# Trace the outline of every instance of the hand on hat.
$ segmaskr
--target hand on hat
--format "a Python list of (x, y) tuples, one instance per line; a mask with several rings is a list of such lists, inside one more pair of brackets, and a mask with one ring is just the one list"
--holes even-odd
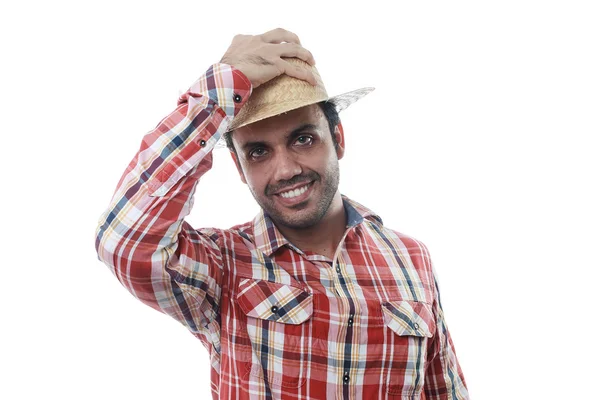
[(254, 88), (282, 74), (286, 74), (292, 77), (304, 80), (314, 85), (318, 84), (315, 78), (308, 70), (300, 68), (286, 61), (281, 57), (296, 57), (314, 66), (315, 61), (311, 53), (301, 45), (297, 35), (282, 28), (278, 28), (260, 35), (236, 35), (220, 62), (234, 66), (244, 73), (251, 82)]

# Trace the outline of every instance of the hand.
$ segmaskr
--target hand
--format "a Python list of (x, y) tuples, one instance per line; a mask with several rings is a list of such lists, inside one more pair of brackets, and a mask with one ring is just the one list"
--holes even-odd
[(234, 66), (244, 73), (251, 82), (254, 88), (284, 73), (292, 77), (304, 80), (314, 85), (318, 84), (309, 69), (303, 69), (288, 62), (280, 57), (296, 57), (312, 65), (316, 63), (310, 52), (301, 46), (298, 36), (282, 28), (278, 28), (260, 35), (236, 35), (220, 62)]

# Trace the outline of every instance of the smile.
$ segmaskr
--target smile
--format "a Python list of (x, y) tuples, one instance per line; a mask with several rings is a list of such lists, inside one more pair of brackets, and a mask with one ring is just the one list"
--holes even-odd
[(298, 207), (301, 205), (305, 205), (312, 195), (314, 181), (311, 181), (307, 183), (301, 183), (302, 186), (297, 186), (285, 189), (275, 194), (276, 198), (282, 206), (296, 209)]
[(285, 192), (279, 193), (280, 196), (287, 199), (291, 199), (297, 197), (301, 195), (307, 191), (310, 185), (311, 184), (308, 184), (300, 188), (296, 188), (296, 189)]

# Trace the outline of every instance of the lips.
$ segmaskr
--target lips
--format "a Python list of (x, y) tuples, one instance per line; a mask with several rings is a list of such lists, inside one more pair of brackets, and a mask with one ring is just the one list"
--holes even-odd
[(293, 206), (306, 201), (309, 197), (312, 192), (313, 184), (315, 182), (306, 182), (286, 188), (275, 193), (275, 197), (282, 203), (286, 206)]
[(285, 193), (296, 192), (294, 191), (299, 190), (313, 183), (313, 181), (305, 181), (307, 182), (302, 182), (298, 184), (287, 187), (283, 189), (277, 191), (272, 194), (276, 195), (281, 195)]
[(285, 198), (293, 198), (299, 196), (308, 190), (310, 184), (305, 184), (304, 186), (298, 187), (278, 193), (278, 195), (279, 195)]

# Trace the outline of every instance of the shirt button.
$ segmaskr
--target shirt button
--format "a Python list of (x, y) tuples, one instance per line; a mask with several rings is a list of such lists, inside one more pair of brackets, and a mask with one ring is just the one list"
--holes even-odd
[(419, 325), (417, 323), (413, 323), (415, 324), (413, 325), (415, 330), (418, 330), (419, 329)]
[(276, 306), (272, 306), (271, 309), (272, 312), (275, 313), (278, 311), (278, 307)]
[(234, 102), (239, 103), (242, 101), (242, 97), (238, 94), (236, 93), (233, 98), (234, 100)]
[(348, 383), (350, 378), (349, 377), (348, 373), (347, 371), (344, 375), (343, 380), (344, 384), (347, 384)]
[(336, 266), (336, 272), (338, 273), (342, 272), (341, 271), (339, 266)]
[(350, 317), (348, 321), (348, 325), (350, 325), (350, 327), (353, 323), (353, 317)]
[(204, 140), (200, 140), (200, 144), (203, 148), (206, 144), (206, 141)]

